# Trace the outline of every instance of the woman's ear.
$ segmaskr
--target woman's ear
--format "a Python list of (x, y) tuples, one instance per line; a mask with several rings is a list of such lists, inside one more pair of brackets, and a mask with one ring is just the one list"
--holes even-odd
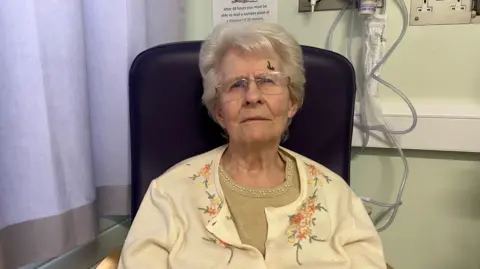
[(294, 100), (296, 99), (291, 99), (290, 103), (290, 107), (288, 112), (288, 116), (289, 118), (293, 118), (293, 117), (296, 113), (298, 110), (298, 102)]
[(224, 129), (225, 129), (224, 119), (222, 111), (219, 105), (215, 104), (213, 108), (213, 115), (217, 123)]
[(298, 109), (298, 106), (295, 104), (293, 104), (290, 109), (288, 114), (289, 118), (293, 118), (293, 117), (296, 113)]

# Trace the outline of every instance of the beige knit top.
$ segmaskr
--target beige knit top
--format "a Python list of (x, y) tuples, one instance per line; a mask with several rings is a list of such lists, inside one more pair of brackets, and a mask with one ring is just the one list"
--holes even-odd
[(265, 244), (267, 236), (267, 222), (265, 212), (265, 208), (270, 207), (279, 207), (284, 206), (293, 202), (297, 199), (300, 193), (300, 186), (298, 170), (295, 160), (285, 152), (279, 151), (280, 155), (285, 163), (285, 181), (277, 187), (265, 189), (254, 189), (241, 186), (234, 181), (221, 166), (219, 170), (220, 181), (225, 198), (240, 238), (243, 244), (251, 245), (256, 248), (265, 256)]

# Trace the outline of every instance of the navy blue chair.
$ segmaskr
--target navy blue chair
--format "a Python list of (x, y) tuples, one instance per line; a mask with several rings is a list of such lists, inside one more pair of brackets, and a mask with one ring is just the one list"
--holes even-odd
[[(151, 181), (175, 164), (187, 158), (207, 151), (226, 143), (221, 134), (221, 129), (210, 118), (201, 102), (203, 89), (201, 75), (198, 68), (198, 58), (201, 41), (192, 41), (160, 45), (149, 49), (138, 55), (131, 66), (129, 78), (131, 142), (132, 216), (134, 216)], [(290, 130), (290, 137), (282, 146), (292, 150), (324, 165), (341, 176), (349, 183), (351, 139), (353, 122), (355, 93), (355, 74), (351, 63), (344, 57), (334, 52), (312, 47), (302, 46), (306, 71), (305, 99), (304, 105), (294, 118)]]

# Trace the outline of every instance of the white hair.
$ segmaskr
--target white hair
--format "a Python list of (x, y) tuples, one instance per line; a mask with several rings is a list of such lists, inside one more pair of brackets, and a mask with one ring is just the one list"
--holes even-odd
[(223, 57), (231, 49), (238, 49), (243, 52), (248, 53), (262, 52), (273, 53), (279, 57), (281, 62), (282, 68), (285, 74), (290, 77), (289, 91), (293, 102), (300, 108), (303, 103), (305, 78), (303, 62), (303, 56), (301, 48), (299, 44), (284, 28), (277, 24), (262, 22), (254, 22), (250, 23), (234, 23), (218, 25), (202, 44), (199, 57), (199, 66), (203, 81), (204, 90), (202, 100), (212, 117), (214, 105), (217, 100), (216, 87), (218, 85), (220, 72), (219, 67)]

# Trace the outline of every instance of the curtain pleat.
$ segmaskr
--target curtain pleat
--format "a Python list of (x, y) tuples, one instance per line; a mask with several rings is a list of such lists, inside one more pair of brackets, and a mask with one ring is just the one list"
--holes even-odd
[(0, 6), (0, 269), (10, 269), (32, 262), (57, 256), (96, 237), (98, 217), (102, 215), (127, 215), (130, 211), (129, 191), (130, 187), (128, 97), (128, 71), (131, 63), (137, 54), (150, 47), (163, 43), (184, 40), (184, 2), (175, 0), (66, 0), (3, 0)]

